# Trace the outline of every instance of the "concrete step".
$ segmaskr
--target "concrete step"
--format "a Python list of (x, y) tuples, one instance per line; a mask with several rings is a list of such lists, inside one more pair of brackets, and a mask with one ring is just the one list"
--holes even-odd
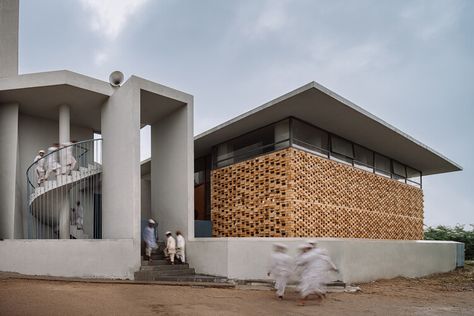
[[(151, 256), (152, 260), (164, 260), (166, 259), (162, 253), (156, 253), (158, 254), (153, 253)], [(144, 260), (144, 256), (142, 256), (142, 260)]]
[(163, 264), (161, 265), (157, 265), (141, 266), (140, 271), (155, 271), (174, 270), (182, 270), (189, 269), (189, 265), (187, 264), (177, 264), (173, 265), (169, 264)]
[(169, 270), (151, 271), (141, 271), (135, 272), (135, 280), (146, 280), (150, 281), (155, 280), (159, 277), (166, 276), (175, 276), (194, 275), (196, 271), (192, 268), (188, 269)]
[(142, 268), (144, 266), (149, 266), (164, 265), (168, 264), (168, 261), (164, 259), (156, 259), (158, 260), (152, 259), (154, 260), (150, 263), (148, 260), (143, 260), (142, 258), (141, 264)]
[(227, 278), (223, 277), (205, 275), (201, 275), (195, 274), (197, 275), (192, 275), (170, 276), (160, 276), (155, 279), (157, 281), (180, 282), (199, 282), (220, 283), (232, 283)]

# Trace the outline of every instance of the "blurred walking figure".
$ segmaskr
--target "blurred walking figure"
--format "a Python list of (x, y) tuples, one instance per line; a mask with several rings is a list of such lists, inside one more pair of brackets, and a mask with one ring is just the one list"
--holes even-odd
[(36, 171), (37, 178), (37, 182), (38, 186), (42, 185), (45, 179), (45, 160), (47, 159), (41, 159), (44, 157), (45, 153), (45, 151), (43, 150), (39, 150), (38, 153), (39, 154), (35, 157), (34, 162), (37, 163), (35, 171)]
[(165, 233), (167, 238), (166, 244), (166, 248), (164, 249), (164, 253), (165, 257), (169, 258), (170, 263), (174, 265), (174, 260), (176, 252), (176, 242), (172, 235), (170, 231), (168, 231)]
[(77, 162), (73, 154), (73, 143), (69, 142), (66, 143), (62, 146), (66, 148), (65, 149), (60, 151), (60, 155), (62, 156), (60, 160), (63, 167), (62, 170), (62, 174), (64, 174), (69, 175), (73, 169), (74, 171), (77, 163)]
[(176, 231), (176, 240), (177, 244), (176, 249), (176, 257), (181, 263), (185, 263), (185, 240), (180, 231)]
[(58, 154), (59, 153), (55, 152), (58, 148), (55, 146), (53, 146), (48, 148), (48, 155), (46, 159), (46, 172), (45, 179), (48, 180), (52, 171), (56, 176), (60, 173), (61, 167), (61, 166), (58, 162)]
[(145, 252), (145, 259), (152, 263), (152, 259), (151, 257), (152, 251), (158, 248), (156, 241), (155, 226), (156, 222), (152, 219), (148, 219), (148, 225), (144, 230), (143, 235), (143, 239), (146, 245)]
[(316, 243), (313, 244), (307, 243), (299, 246), (300, 253), (296, 260), (296, 264), (300, 274), (300, 281), (298, 287), (301, 296), (300, 305), (304, 305), (307, 297), (311, 294), (316, 294), (320, 300), (325, 297), (326, 289), (326, 284), (330, 281), (328, 277), (331, 270), (338, 271), (325, 250), (319, 249)]
[(81, 201), (77, 201), (77, 206), (75, 210), (76, 220), (77, 229), (82, 230), (83, 228), (83, 224), (84, 210), (80, 202)]
[(291, 275), (293, 271), (293, 261), (292, 257), (287, 254), (287, 246), (283, 244), (275, 243), (273, 246), (273, 252), (271, 256), (271, 266), (267, 276), (272, 276), (275, 281), (276, 294), (280, 300), (282, 300), (288, 280)]

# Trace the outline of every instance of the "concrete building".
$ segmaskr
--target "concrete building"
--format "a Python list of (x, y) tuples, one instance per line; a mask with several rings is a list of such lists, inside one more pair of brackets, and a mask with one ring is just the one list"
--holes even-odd
[[(148, 218), (158, 219), (160, 239), (165, 231), (181, 230), (186, 238), (189, 263), (197, 272), (239, 279), (265, 279), (271, 244), (276, 241), (288, 244), (292, 249), (307, 238), (317, 238), (329, 251), (342, 274), (333, 277), (349, 283), (399, 276), (411, 277), (452, 270), (457, 266), (458, 242), (423, 242), (423, 176), (461, 170), (460, 166), (345, 99), (313, 82), (193, 138), (193, 96), (135, 76), (122, 84), (110, 83), (67, 71), (18, 75), (18, 0), (0, 1), (0, 147), (0, 239), (0, 271), (62, 276), (124, 278), (133, 278), (141, 268), (141, 225)], [(151, 159), (140, 163), (140, 127), (151, 125)], [(49, 148), (48, 153), (33, 163), (37, 150)], [(82, 213), (83, 221), (76, 221), (77, 213)]]

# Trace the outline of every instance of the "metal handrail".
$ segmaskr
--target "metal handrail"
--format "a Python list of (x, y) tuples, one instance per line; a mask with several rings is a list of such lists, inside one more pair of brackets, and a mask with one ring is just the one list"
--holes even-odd
[(96, 139), (91, 139), (78, 142), (68, 145), (59, 147), (59, 148), (47, 154), (46, 154), (41, 158), (34, 162), (27, 168), (26, 173), (27, 181), (29, 185), (33, 188), (35, 188), (35, 187), (32, 183), (29, 178), (29, 172), (32, 167), (37, 164), (41, 160), (45, 159), (49, 156), (62, 150), (72, 146), (78, 147), (85, 150), (77, 157), (80, 158), (86, 154), (89, 150), (90, 149), (80, 146), (81, 144), (93, 141), (101, 141), (102, 139), (103, 138), (98, 138)]

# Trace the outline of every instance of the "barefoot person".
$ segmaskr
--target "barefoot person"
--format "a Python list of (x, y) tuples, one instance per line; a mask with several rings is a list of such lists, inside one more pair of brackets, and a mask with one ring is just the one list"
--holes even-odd
[(316, 294), (320, 300), (325, 296), (326, 290), (326, 284), (329, 280), (328, 277), (328, 273), (330, 270), (337, 271), (337, 269), (327, 254), (323, 249), (319, 249), (316, 243), (312, 244), (307, 243), (299, 247), (300, 251), (300, 254), (295, 261), (300, 273), (300, 281), (298, 287), (301, 296), (300, 305), (304, 305), (307, 298), (310, 294)]
[(276, 296), (282, 301), (285, 290), (287, 282), (292, 272), (293, 261), (292, 257), (287, 254), (287, 246), (283, 244), (275, 243), (273, 246), (273, 252), (271, 256), (271, 266), (267, 276), (271, 275), (275, 281)]
[(164, 249), (164, 253), (165, 257), (167, 257), (172, 265), (174, 265), (174, 260), (176, 252), (176, 242), (172, 235), (170, 231), (167, 231), (165, 234), (167, 239), (166, 244), (166, 248)]

